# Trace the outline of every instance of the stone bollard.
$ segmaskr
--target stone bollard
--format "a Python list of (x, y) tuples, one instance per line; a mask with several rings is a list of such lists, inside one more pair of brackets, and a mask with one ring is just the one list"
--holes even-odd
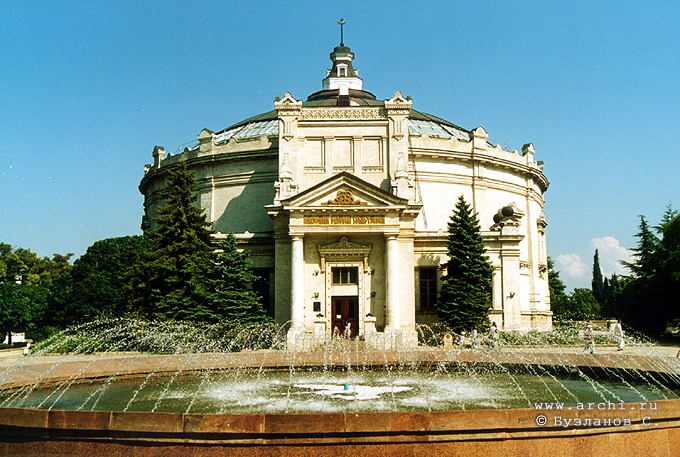
[(376, 317), (372, 315), (369, 313), (364, 319), (364, 334), (366, 335), (376, 333)]
[(314, 322), (314, 332), (315, 336), (324, 336), (326, 333), (326, 321), (322, 314), (318, 314)]

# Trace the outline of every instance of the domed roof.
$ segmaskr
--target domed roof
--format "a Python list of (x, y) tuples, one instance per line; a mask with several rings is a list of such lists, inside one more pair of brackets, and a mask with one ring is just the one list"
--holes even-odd
[[(238, 122), (215, 134), (215, 143), (225, 142), (233, 138), (240, 139), (258, 137), (263, 135), (277, 137), (279, 133), (277, 111), (272, 110)], [(465, 141), (470, 141), (470, 131), (462, 128), (450, 122), (436, 116), (423, 112), (411, 109), (408, 121), (409, 133), (413, 135), (419, 135), (426, 134), (432, 137), (447, 138), (454, 138)], [(328, 98), (320, 98), (311, 102), (303, 102), (303, 106), (337, 106), (330, 103)], [(383, 106), (383, 102), (374, 99), (372, 104), (368, 98), (365, 104), (358, 106)]]
[[(303, 106), (338, 106), (339, 89), (324, 89), (308, 96), (306, 102), (303, 102)], [(383, 101), (377, 101), (375, 95), (367, 91), (356, 89), (349, 89), (348, 94), (350, 102), (350, 106), (382, 106), (384, 105)]]
[[(358, 71), (351, 66), (354, 55), (348, 47), (341, 43), (330, 55), (333, 65), (322, 82), (323, 89), (309, 95), (306, 101), (301, 102), (303, 107), (355, 106), (355, 107), (366, 106), (383, 107), (386, 101), (377, 99), (373, 93), (363, 90), (363, 81), (358, 76)], [(252, 138), (265, 135), (274, 137), (278, 136), (278, 114), (276, 110), (271, 110), (240, 121), (216, 133), (215, 143), (226, 142), (233, 138), (238, 139)], [(408, 124), (410, 134), (417, 135), (426, 134), (433, 137), (448, 138), (456, 138), (460, 140), (469, 141), (471, 136), (469, 131), (439, 117), (423, 112), (411, 109)]]

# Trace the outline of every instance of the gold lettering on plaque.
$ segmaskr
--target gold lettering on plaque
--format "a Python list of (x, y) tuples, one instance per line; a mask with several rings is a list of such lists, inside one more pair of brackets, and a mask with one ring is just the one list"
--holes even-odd
[(327, 216), (304, 216), (304, 224), (309, 225), (319, 225), (328, 224), (329, 222), (329, 217)]
[(304, 216), (303, 221), (304, 225), (322, 225), (333, 224), (337, 225), (341, 224), (350, 225), (348, 224), (356, 225), (385, 224), (385, 217), (382, 215), (376, 215), (372, 216), (366, 215), (355, 215), (353, 216)]
[(353, 219), (353, 224), (363, 225), (366, 224), (384, 224), (384, 216), (354, 216)]
[(331, 216), (331, 224), (351, 224), (351, 217), (349, 216)]

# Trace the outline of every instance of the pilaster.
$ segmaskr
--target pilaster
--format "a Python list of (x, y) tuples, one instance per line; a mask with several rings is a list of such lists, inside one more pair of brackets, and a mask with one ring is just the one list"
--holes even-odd
[(408, 158), (408, 118), (410, 114), (412, 103), (411, 99), (403, 97), (400, 92), (396, 92), (394, 96), (390, 99), (385, 101), (385, 107), (388, 119), (388, 141), (389, 147), (388, 152), (389, 162), (388, 166), (390, 176), (397, 178), (398, 163), (400, 155), (405, 159)]
[(276, 99), (274, 104), (277, 111), (279, 122), (279, 173), (278, 180), (275, 184), (275, 203), (296, 194), (298, 190), (298, 185), (294, 178), (293, 170), (297, 169), (296, 162), (295, 152), (298, 122), (302, 108), (302, 101), (295, 100), (290, 93), (286, 92), (283, 99)]
[[(502, 277), (501, 285), (503, 304), (503, 328), (507, 330), (518, 329), (522, 329), (521, 312), (520, 267), (520, 255), (519, 240), (515, 243), (504, 243), (500, 253)], [(505, 226), (501, 228), (501, 237), (514, 238), (519, 238), (520, 235), (516, 226)]]

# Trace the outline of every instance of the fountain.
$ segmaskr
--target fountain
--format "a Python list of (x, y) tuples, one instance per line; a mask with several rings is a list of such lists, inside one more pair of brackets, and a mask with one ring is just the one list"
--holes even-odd
[(266, 454), (318, 455), (320, 446), (334, 455), (376, 449), (385, 454), (413, 455), (432, 452), (477, 454), (483, 451), (535, 455), (557, 449), (569, 455), (589, 449), (626, 455), (633, 450), (649, 455), (670, 455), (680, 441), (680, 366), (677, 359), (643, 352), (623, 354), (612, 352), (591, 355), (540, 348), (484, 351), (420, 347), (414, 350), (364, 350), (359, 340), (329, 339), (321, 350), (289, 353), (278, 348), (285, 342), (286, 328), (272, 326), (266, 329), (211, 328), (140, 322), (118, 321), (88, 324), (48, 342), (31, 355), (0, 366), (0, 455), (28, 455), (63, 452), (71, 455), (116, 452), (125, 456), (154, 449), (162, 455), (212, 449), (220, 455), (253, 455), (255, 446)]

